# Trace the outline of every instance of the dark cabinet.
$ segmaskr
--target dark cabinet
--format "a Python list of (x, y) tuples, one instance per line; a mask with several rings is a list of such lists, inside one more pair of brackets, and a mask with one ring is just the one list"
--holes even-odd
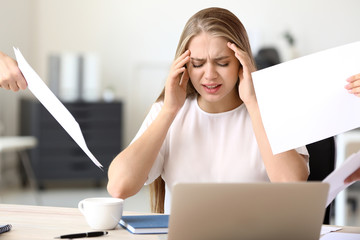
[(21, 125), (20, 127), (21, 135), (31, 135), (37, 137), (39, 145), (30, 152), (30, 159), (35, 175), (39, 187), (42, 187), (45, 181), (50, 180), (86, 180), (98, 182), (107, 178), (107, 169), (112, 160), (122, 149), (122, 102), (116, 102), (108, 103), (98, 102), (94, 103), (78, 102), (64, 103), (65, 107), (69, 110), (79, 124), (86, 142), (89, 149), (103, 166), (103, 171), (93, 164), (91, 160), (46, 109), (38, 101), (26, 100), (21, 100), (21, 108), (20, 113)]

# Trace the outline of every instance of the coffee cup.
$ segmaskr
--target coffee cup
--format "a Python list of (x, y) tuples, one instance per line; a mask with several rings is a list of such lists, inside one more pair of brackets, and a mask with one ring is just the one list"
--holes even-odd
[(82, 200), (78, 203), (78, 207), (81, 212), (84, 216), (88, 224), (92, 229), (103, 230), (107, 230), (114, 229), (117, 225), (122, 217), (123, 209), (123, 204), (124, 200), (122, 199), (107, 197), (99, 197), (97, 198), (87, 198)]

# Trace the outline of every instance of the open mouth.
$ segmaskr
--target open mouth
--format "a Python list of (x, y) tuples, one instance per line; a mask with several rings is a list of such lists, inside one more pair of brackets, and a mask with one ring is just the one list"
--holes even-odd
[(218, 85), (203, 85), (207, 88), (210, 89), (214, 89), (220, 86), (220, 84)]
[(214, 93), (218, 91), (220, 89), (221, 85), (222, 84), (214, 84), (210, 85), (202, 85), (204, 88), (206, 92), (210, 93)]
[(218, 85), (202, 85), (205, 87), (209, 89), (216, 89), (214, 88), (220, 87), (221, 84), (216, 84)]

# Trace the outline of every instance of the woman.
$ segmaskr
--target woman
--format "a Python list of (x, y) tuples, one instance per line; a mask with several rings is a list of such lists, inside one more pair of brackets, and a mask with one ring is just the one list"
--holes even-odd
[[(171, 189), (176, 182), (245, 182), (268, 181), (276, 182), (299, 181), (306, 181), (308, 174), (308, 154), (305, 147), (273, 155), (262, 123), (250, 72), (256, 71), (246, 30), (236, 16), (227, 10), (219, 8), (209, 8), (200, 11), (190, 18), (183, 30), (164, 90), (150, 111), (133, 142), (115, 158), (109, 168), (108, 192), (114, 197), (126, 198), (137, 193), (145, 183), (149, 184), (161, 176), (165, 183), (165, 212), (170, 213)], [(162, 212), (164, 190), (161, 178), (155, 196), (155, 211)]]

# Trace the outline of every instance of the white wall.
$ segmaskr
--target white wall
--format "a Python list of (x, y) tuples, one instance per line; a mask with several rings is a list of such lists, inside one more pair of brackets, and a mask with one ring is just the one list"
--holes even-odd
[[(167, 74), (167, 70), (173, 58), (178, 38), (187, 19), (198, 10), (211, 6), (218, 6), (227, 8), (236, 14), (248, 29), (255, 52), (262, 45), (274, 45), (278, 46), (284, 59), (288, 59), (288, 50), (282, 34), (288, 29), (296, 37), (299, 56), (355, 41), (360, 39), (358, 28), (360, 21), (360, 0), (300, 0), (296, 1), (280, 0), (224, 0), (220, 1), (190, 0), (177, 1), (155, 0), (47, 0), (0, 0), (1, 12), (7, 12), (5, 17), (0, 14), (1, 26), (0, 49), (11, 54), (11, 45), (18, 45), (30, 63), (45, 80), (47, 75), (46, 66), (47, 55), (52, 52), (71, 51), (82, 52), (86, 51), (98, 53), (102, 62), (102, 87), (111, 86), (115, 88), (117, 98), (124, 100), (126, 109), (125, 116), (126, 135), (124, 140), (127, 144), (136, 132), (148, 108), (158, 93)], [(0, 89), (1, 106), (6, 106), (15, 102), (19, 94), (10, 94)], [(8, 126), (13, 125), (14, 121), (6, 121)], [(12, 119), (17, 117), (9, 110)], [(18, 14), (20, 4), (24, 6)]]
[[(30, 54), (32, 41), (30, 35), (30, 28), (32, 27), (31, 14), (33, 6), (31, 0), (15, 0), (17, 1), (0, 0), (0, 50), (8, 54), (12, 54), (12, 46), (21, 46), (25, 54)], [(17, 101), (19, 94), (15, 94), (6, 90), (0, 89), (0, 136), (3, 135), (11, 135), (15, 133), (18, 125), (16, 124), (18, 108)], [(1, 180), (1, 184), (4, 186), (14, 186), (20, 184), (20, 178), (14, 176), (18, 176), (18, 162), (13, 161), (15, 154), (13, 153), (2, 153), (0, 157), (2, 166), (0, 170)], [(3, 129), (1, 123), (5, 123)]]
[[(30, 30), (32, 22), (30, 16), (33, 8), (32, 1), (24, 0), (9, 1), (5, 0), (0, 0), (0, 51), (4, 52), (7, 54), (13, 54), (13, 46), (20, 46), (26, 54), (30, 54), (32, 41), (30, 37)], [(14, 134), (17, 128), (16, 124), (14, 124), (14, 118), (16, 118), (17, 110), (17, 101), (18, 95), (0, 88), (0, 123), (5, 122), (6, 124), (3, 130), (0, 134), (7, 135)]]

